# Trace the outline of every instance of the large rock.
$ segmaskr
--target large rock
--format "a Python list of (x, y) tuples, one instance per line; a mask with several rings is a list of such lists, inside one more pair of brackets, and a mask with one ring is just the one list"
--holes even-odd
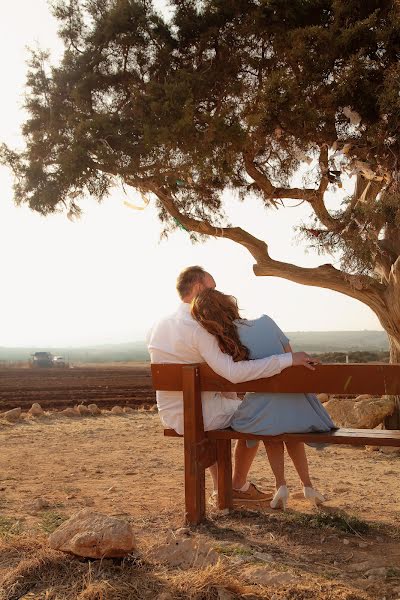
[(5, 419), (11, 422), (17, 421), (20, 418), (21, 414), (21, 409), (20, 407), (9, 410), (2, 415)]
[(90, 558), (117, 557), (124, 557), (134, 550), (135, 546), (134, 535), (130, 524), (126, 521), (91, 511), (90, 509), (84, 509), (74, 515), (49, 536), (49, 544), (54, 549), (74, 554), (78, 556)]
[(393, 413), (395, 406), (394, 400), (388, 397), (365, 398), (360, 400), (360, 397), (354, 400), (333, 398), (326, 403), (324, 405), (337, 426), (355, 428), (361, 428), (372, 429), (378, 426), (389, 415)]

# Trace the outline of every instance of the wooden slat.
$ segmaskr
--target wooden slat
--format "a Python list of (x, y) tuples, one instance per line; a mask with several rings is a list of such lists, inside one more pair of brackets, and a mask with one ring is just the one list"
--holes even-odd
[(205, 468), (203, 462), (210, 444), (204, 433), (200, 388), (199, 369), (195, 366), (185, 366), (182, 370), (184, 417), (184, 429), (185, 433), (184, 442), (185, 488), (185, 521), (189, 524), (197, 524), (202, 521), (205, 515)]
[[(372, 363), (366, 364), (338, 364), (318, 365), (315, 371), (300, 367), (286, 369), (281, 373), (272, 377), (238, 384), (233, 384), (213, 372), (207, 364), (200, 364), (200, 383), (202, 391), (266, 392), (283, 393), (304, 392), (342, 394), (360, 394), (367, 393), (373, 395), (400, 394), (400, 364), (393, 365)], [(182, 391), (182, 365), (172, 364), (152, 364), (152, 377), (154, 389), (162, 391)]]
[[(206, 432), (206, 436), (211, 439), (252, 439), (266, 441), (299, 441), (313, 443), (343, 444), (356, 445), (387, 446), (400, 447), (400, 431), (386, 430), (350, 429), (343, 428), (331, 432), (303, 433), (284, 434), (276, 436), (260, 436), (252, 434), (238, 432), (231, 429), (219, 430)], [(164, 432), (164, 436), (171, 437), (182, 437), (173, 430), (167, 428)]]
[(221, 510), (229, 509), (233, 507), (232, 487), (232, 467), (231, 444), (231, 439), (216, 439), (217, 449), (218, 479), (218, 508)]

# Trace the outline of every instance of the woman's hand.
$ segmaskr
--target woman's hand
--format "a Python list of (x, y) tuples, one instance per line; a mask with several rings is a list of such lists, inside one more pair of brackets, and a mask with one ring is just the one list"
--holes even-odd
[(317, 359), (312, 357), (304, 352), (293, 352), (292, 355), (293, 363), (292, 361), (292, 366), (304, 366), (311, 370), (315, 370), (314, 365), (320, 364), (320, 361)]

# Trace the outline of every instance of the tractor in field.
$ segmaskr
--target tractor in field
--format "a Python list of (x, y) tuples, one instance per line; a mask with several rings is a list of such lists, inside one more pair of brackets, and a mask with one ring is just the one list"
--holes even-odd
[(54, 366), (53, 357), (51, 353), (47, 352), (41, 352), (35, 352), (32, 356), (30, 363), (31, 368), (51, 368)]

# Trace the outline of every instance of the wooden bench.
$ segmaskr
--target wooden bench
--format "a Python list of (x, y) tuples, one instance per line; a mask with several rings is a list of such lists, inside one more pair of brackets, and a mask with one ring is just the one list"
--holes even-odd
[[(285, 434), (273, 437), (245, 434), (229, 429), (204, 432), (201, 398), (201, 391), (243, 392), (323, 392), (333, 394), (343, 394), (400, 395), (400, 364), (393, 365), (381, 364), (341, 364), (319, 365), (314, 372), (302, 367), (286, 369), (278, 375), (268, 378), (238, 384), (234, 384), (217, 375), (205, 364), (195, 365), (173, 364), (152, 364), (153, 389), (161, 391), (183, 391), (184, 431), (185, 505), (185, 519), (188, 524), (198, 524), (205, 518), (205, 469), (217, 461), (218, 467), (218, 508), (223, 509), (232, 509), (232, 478), (231, 439), (284, 440), (337, 444), (388, 446), (400, 446), (400, 431), (394, 430), (340, 429), (325, 433)], [(166, 429), (164, 435), (170, 437), (181, 437), (174, 430)]]

